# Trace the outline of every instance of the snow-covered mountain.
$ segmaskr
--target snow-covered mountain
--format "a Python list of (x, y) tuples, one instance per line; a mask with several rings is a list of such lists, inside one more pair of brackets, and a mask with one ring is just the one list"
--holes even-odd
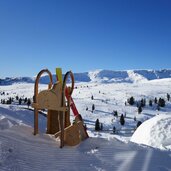
[(134, 70), (120, 71), (102, 70), (98, 70), (90, 72), (89, 73), (90, 80), (94, 82), (101, 82), (105, 83), (116, 82), (128, 82), (128, 83), (144, 81), (152, 80), (156, 79), (171, 78), (171, 70), (169, 69), (165, 69), (161, 70)]
[(5, 78), (0, 78), (0, 85), (12, 85), (14, 83), (33, 83), (34, 81), (34, 79), (30, 77), (7, 77)]
[[(96, 70), (87, 72), (79, 73), (74, 73), (76, 83), (77, 82), (92, 82), (111, 83), (121, 83), (125, 82), (129, 83), (138, 82), (142, 82), (150, 80), (167, 78), (171, 78), (171, 69), (164, 69), (162, 70), (126, 70), (122, 71), (102, 70)], [(34, 83), (35, 79), (35, 77), (16, 77), (18, 78), (11, 77), (7, 77), (3, 79), (0, 79), (0, 85), (10, 85), (14, 83), (19, 83), (23, 82), (30, 83)], [(49, 83), (49, 77), (46, 75), (45, 75), (41, 77), (40, 82), (40, 83), (45, 84)], [(54, 82), (56, 81), (56, 77), (54, 73), (53, 78)]]

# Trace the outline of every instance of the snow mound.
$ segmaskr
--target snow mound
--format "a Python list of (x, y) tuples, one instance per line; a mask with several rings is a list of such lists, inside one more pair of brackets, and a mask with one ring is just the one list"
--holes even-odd
[(5, 118), (1, 118), (0, 121), (0, 130), (3, 130), (11, 128), (13, 125), (18, 125), (18, 123), (14, 121), (4, 117)]
[(146, 121), (137, 128), (137, 129), (131, 138), (130, 142), (131, 141), (140, 144), (142, 144), (150, 146), (157, 148), (164, 149), (171, 149), (171, 117), (170, 115), (162, 114), (163, 115), (158, 115)]

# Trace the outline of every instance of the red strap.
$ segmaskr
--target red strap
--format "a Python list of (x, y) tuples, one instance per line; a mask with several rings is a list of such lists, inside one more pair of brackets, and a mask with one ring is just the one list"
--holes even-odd
[[(68, 92), (68, 88), (66, 87), (65, 91), (65, 95), (68, 101), (70, 97), (70, 106), (72, 110), (75, 117), (77, 116), (81, 117), (81, 121), (82, 119), (82, 118), (80, 114), (79, 114), (73, 99), (69, 94)], [(88, 134), (85, 126), (83, 126), (86, 134), (87, 136), (88, 137), (90, 136)]]
[(69, 95), (68, 90), (68, 88), (66, 88), (65, 91), (65, 95), (68, 101), (70, 97), (70, 106), (73, 112), (74, 116), (78, 116), (79, 114), (79, 113), (74, 102), (73, 98)]

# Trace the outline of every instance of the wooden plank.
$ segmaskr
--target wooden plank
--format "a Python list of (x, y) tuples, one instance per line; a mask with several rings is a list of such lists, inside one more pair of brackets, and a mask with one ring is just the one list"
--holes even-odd
[(49, 110), (48, 110), (47, 125), (47, 133), (49, 134), (53, 134), (59, 131), (60, 130), (59, 123), (59, 111)]
[(39, 110), (46, 109), (59, 111), (63, 112), (67, 112), (68, 110), (68, 108), (66, 107), (62, 107), (50, 106), (46, 108), (46, 107), (39, 106), (39, 104), (35, 103), (31, 105), (33, 106), (32, 107)]
[(34, 135), (38, 134), (38, 110), (36, 108), (34, 111)]
[[(78, 126), (77, 124), (72, 124), (74, 125), (71, 125), (68, 127), (64, 129), (64, 143), (70, 146), (74, 146), (80, 143), (81, 140), (80, 139), (79, 133)], [(61, 135), (61, 131), (57, 132), (55, 135), (54, 133), (55, 138), (59, 137)]]
[[(71, 125), (64, 129), (64, 143), (70, 146), (74, 146), (80, 143), (81, 141), (86, 139), (87, 137), (88, 139), (87, 133), (86, 135), (85, 129), (83, 125), (83, 122), (81, 121), (77, 121), (79, 122), (72, 124), (74, 125)], [(58, 132), (55, 134), (54, 135), (56, 139), (58, 137), (61, 136), (61, 131)]]
[(47, 112), (47, 129), (46, 133), (49, 134), (50, 134), (51, 130), (50, 132), (51, 126), (50, 128), (51, 122), (50, 118), (51, 120), (51, 113), (49, 109)]
[(59, 120), (61, 133), (60, 134), (60, 147), (61, 149), (64, 145), (64, 117), (63, 112), (59, 112)]
[(80, 133), (80, 137), (82, 141), (83, 140), (89, 137), (85, 129), (82, 121), (78, 121), (80, 122), (77, 122), (78, 129)]
[(69, 128), (65, 131), (65, 135), (64, 140), (66, 145), (73, 146), (78, 145), (81, 141), (79, 133), (78, 126), (79, 125), (75, 124), (74, 125), (67, 127)]

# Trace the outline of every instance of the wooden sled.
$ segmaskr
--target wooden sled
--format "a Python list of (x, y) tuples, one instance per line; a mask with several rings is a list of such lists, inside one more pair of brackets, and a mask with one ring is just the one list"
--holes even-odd
[[(50, 134), (54, 134), (55, 138), (59, 137), (60, 139), (60, 145), (61, 149), (65, 144), (72, 146), (79, 144), (82, 140), (83, 140), (89, 137), (84, 127), (83, 121), (80, 118), (78, 114), (75, 118), (76, 122), (72, 125), (71, 126), (70, 119), (70, 101), (74, 86), (74, 79), (73, 75), (71, 71), (67, 72), (64, 77), (64, 81), (62, 83), (62, 77), (60, 74), (60, 81), (58, 81), (53, 85), (52, 79), (52, 75), (49, 70), (45, 69), (45, 70), (40, 71), (36, 78), (34, 92), (34, 101), (32, 105), (34, 109), (34, 134), (35, 136), (38, 132), (38, 111), (42, 109), (47, 109), (47, 133)], [(44, 90), (40, 92), (38, 92), (38, 83), (41, 76), (44, 72), (48, 73), (48, 74), (50, 78), (50, 82), (47, 90)], [(66, 85), (66, 81), (68, 77), (69, 74), (71, 77), (72, 82), (72, 86), (71, 88), (67, 88), (68, 91), (67, 102), (65, 98)]]

